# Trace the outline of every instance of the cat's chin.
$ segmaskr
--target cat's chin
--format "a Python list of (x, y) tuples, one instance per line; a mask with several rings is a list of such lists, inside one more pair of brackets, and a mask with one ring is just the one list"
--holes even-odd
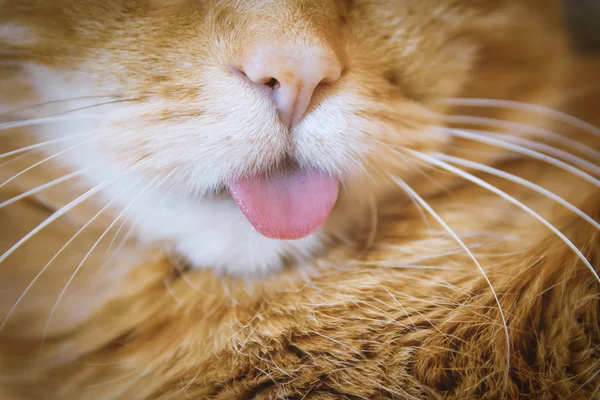
[[(212, 269), (215, 273), (248, 277), (255, 277), (279, 271), (289, 265), (308, 264), (313, 257), (324, 249), (331, 232), (338, 231), (338, 224), (331, 217), (326, 223), (324, 227), (295, 240), (283, 240), (266, 237), (256, 230), (239, 208), (229, 192), (223, 191), (217, 195), (197, 199), (177, 195), (169, 196), (161, 201), (153, 201), (163, 197), (159, 195), (147, 203), (152, 209), (137, 208), (132, 212), (140, 214), (136, 233), (142, 242), (163, 247), (167, 244), (166, 249), (179, 259), (184, 259), (187, 267), (194, 269)], [(334, 207), (332, 217), (337, 213)]]

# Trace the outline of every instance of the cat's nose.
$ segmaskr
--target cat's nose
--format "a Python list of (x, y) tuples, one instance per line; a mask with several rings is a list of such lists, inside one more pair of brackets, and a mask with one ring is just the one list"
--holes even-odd
[(290, 127), (298, 123), (306, 112), (315, 91), (320, 84), (334, 82), (341, 76), (342, 68), (340, 61), (333, 53), (324, 49), (311, 47), (297, 49), (287, 49), (264, 47), (252, 52), (245, 60), (242, 66), (242, 71), (249, 80), (257, 84), (266, 85), (269, 89), (273, 98), (278, 115), (285, 126)]

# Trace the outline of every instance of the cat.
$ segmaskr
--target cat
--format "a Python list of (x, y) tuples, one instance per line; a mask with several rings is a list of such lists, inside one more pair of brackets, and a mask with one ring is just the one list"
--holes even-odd
[(575, 54), (559, 0), (103, 0), (1, 0), (0, 5), (1, 184), (0, 189), (0, 395), (6, 399), (353, 398), (594, 398), (600, 386), (600, 334), (598, 293), (600, 136), (597, 57)]

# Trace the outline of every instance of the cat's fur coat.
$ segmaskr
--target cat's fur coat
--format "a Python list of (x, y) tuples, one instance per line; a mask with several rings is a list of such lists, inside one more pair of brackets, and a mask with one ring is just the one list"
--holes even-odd
[[(445, 97), (500, 98), (548, 105), (600, 125), (597, 60), (571, 54), (558, 1), (507, 0), (399, 1), (332, 1), (285, 0), (286, 7), (251, 8), (242, 21), (231, 20), (235, 8), (250, 4), (231, 0), (208, 16), (216, 35), (239, 29), (247, 40), (293, 25), (297, 35), (311, 34), (343, 52), (353, 50), (346, 90), (361, 97), (365, 109), (352, 121), (357, 131), (347, 131), (348, 146), (363, 146), (371, 140), (385, 145), (374, 154), (363, 154), (367, 168), (382, 184), (385, 170), (406, 181), (473, 252), (497, 294), (496, 299), (485, 276), (456, 239), (425, 210), (415, 207), (403, 192), (391, 190), (388, 180), (379, 193), (358, 178), (358, 194), (377, 193), (378, 222), (374, 237), (371, 222), (336, 236), (324, 252), (257, 279), (224, 278), (210, 270), (185, 270), (159, 246), (148, 248), (126, 243), (107, 265), (103, 248), (90, 254), (83, 269), (77, 266), (114, 217), (98, 217), (40, 279), (12, 313), (11, 307), (43, 266), (106, 202), (80, 207), (47, 227), (0, 265), (0, 316), (11, 314), (0, 331), (0, 399), (281, 398), (341, 399), (416, 398), (591, 398), (600, 388), (600, 286), (595, 276), (568, 246), (544, 225), (499, 195), (446, 172), (429, 168), (425, 174), (393, 163), (385, 150), (397, 145), (427, 153), (441, 151), (499, 168), (541, 186), (575, 205), (597, 222), (600, 217), (599, 187), (569, 171), (504, 149), (432, 133), (427, 137), (411, 137), (429, 125), (442, 123), (420, 116), (423, 106), (439, 112), (516, 121), (558, 132), (594, 150), (586, 154), (543, 135), (534, 140), (571, 151), (597, 165), (590, 155), (600, 150), (599, 132), (563, 123), (544, 113), (501, 107), (446, 107), (436, 102)], [(194, 53), (179, 46), (183, 33), (210, 31), (191, 23), (206, 15), (209, 1), (190, 12), (192, 0), (53, 0), (0, 0), (0, 40), (7, 62), (2, 64), (2, 102), (14, 108), (41, 98), (39, 83), (20, 75), (27, 62), (66, 74), (43, 79), (68, 86), (70, 69), (82, 69), (110, 87), (125, 83), (127, 94), (153, 96), (164, 102), (145, 109), (148, 126), (183, 117), (201, 117), (193, 107), (193, 73), (169, 77), (173, 48), (183, 57)], [(564, 233), (597, 270), (600, 260), (600, 233), (586, 221), (547, 197), (508, 180), (480, 174), (481, 178), (529, 206)], [(87, 189), (85, 180), (0, 209), (2, 250), (8, 249), (35, 226)], [(159, 131), (133, 131), (125, 124), (127, 136), (109, 137), (102, 147), (126, 161), (154, 148)], [(1, 188), (3, 201), (66, 173), (73, 165), (56, 163)], [(0, 137), (3, 153), (36, 142), (25, 127)], [(42, 158), (30, 153), (1, 167), (4, 180)], [(55, 310), (56, 298), (76, 268), (77, 274)], [(149, 176), (171, 165), (164, 159), (162, 164), (146, 164)], [(221, 77), (212, 64), (203, 68), (201, 78)], [(358, 42), (336, 43), (345, 28)], [(378, 127), (369, 138), (358, 137), (358, 129)], [(502, 305), (510, 339), (510, 352), (498, 303)], [(215, 37), (206, 36), (197, 48), (208, 49)], [(347, 215), (343, 203), (333, 223)], [(412, 39), (416, 51), (399, 37)], [(336, 139), (327, 124), (323, 132)]]

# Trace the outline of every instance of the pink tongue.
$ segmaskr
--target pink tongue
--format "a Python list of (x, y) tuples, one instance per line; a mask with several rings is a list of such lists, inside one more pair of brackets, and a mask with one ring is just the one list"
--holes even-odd
[(339, 181), (319, 172), (298, 171), (285, 175), (266, 178), (251, 178), (239, 180), (231, 184), (229, 188), (237, 205), (257, 231), (264, 236), (276, 239), (300, 239), (318, 230), (326, 221), (338, 197)]

